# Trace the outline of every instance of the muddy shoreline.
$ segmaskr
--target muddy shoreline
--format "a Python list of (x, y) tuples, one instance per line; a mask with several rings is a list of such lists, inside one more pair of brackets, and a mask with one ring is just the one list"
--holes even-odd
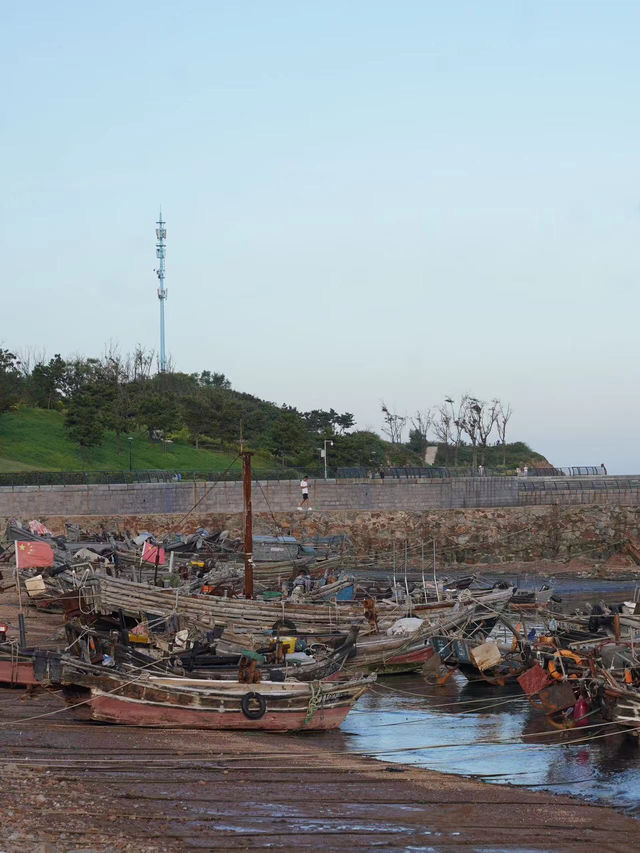
[[(285, 735), (132, 729), (75, 722), (56, 695), (0, 687), (0, 732), (3, 817), (0, 826), (0, 850), (9, 853), (67, 853), (71, 851), (158, 853), (209, 849), (345, 850), (360, 849), (459, 851), (473, 849), (583, 851), (586, 844), (609, 850), (633, 849), (639, 823), (615, 809), (545, 792), (488, 783), (445, 773), (390, 763), (346, 750), (343, 732), (314, 735)], [(61, 616), (29, 610), (26, 615), (29, 642), (50, 647), (59, 644)], [(0, 596), (0, 618), (17, 625), (17, 604), (13, 591)]]
[(268, 849), (289, 850), (406, 849), (466, 850), (488, 845), (493, 849), (579, 851), (592, 846), (608, 850), (633, 849), (639, 823), (609, 807), (586, 804), (569, 797), (489, 784), (452, 775), (397, 765), (341, 751), (339, 740), (330, 735), (306, 736), (128, 729), (74, 723), (65, 714), (27, 722), (24, 717), (47, 713), (60, 705), (58, 698), (44, 694), (31, 702), (15, 690), (0, 690), (3, 804), (0, 849), (18, 853), (88, 850), (151, 853), (197, 850)]

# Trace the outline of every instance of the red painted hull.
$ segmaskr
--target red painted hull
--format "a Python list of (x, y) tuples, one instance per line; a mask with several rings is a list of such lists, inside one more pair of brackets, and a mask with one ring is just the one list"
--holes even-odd
[(417, 666), (426, 662), (433, 656), (434, 652), (433, 647), (429, 645), (408, 653), (390, 657), (385, 659), (385, 664), (397, 665), (398, 664), (414, 664)]
[(308, 731), (319, 731), (339, 728), (351, 708), (347, 706), (317, 710), (310, 720), (305, 724), (306, 712), (299, 710), (287, 710), (267, 711), (259, 720), (250, 720), (240, 711), (219, 712), (211, 709), (199, 709), (149, 704), (122, 699), (112, 695), (94, 695), (84, 705), (74, 709), (75, 715), (80, 718), (131, 726), (171, 728), (192, 728), (216, 730)]
[(35, 679), (33, 664), (31, 661), (21, 661), (15, 662), (5, 659), (0, 659), (0, 684), (7, 684), (12, 686), (29, 687), (36, 686), (40, 683)]

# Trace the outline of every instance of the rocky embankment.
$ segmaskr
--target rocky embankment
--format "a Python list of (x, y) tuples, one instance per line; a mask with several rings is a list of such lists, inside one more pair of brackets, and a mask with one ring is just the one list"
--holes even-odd
[[(640, 506), (587, 505), (536, 507), (426, 510), (422, 512), (398, 511), (324, 511), (320, 508), (307, 513), (254, 513), (254, 532), (259, 533), (284, 533), (303, 538), (343, 534), (348, 537), (358, 560), (383, 565), (392, 565), (394, 548), (398, 565), (403, 563), (406, 540), (410, 566), (420, 566), (423, 545), (427, 565), (432, 559), (432, 540), (436, 542), (437, 561), (440, 566), (470, 565), (497, 566), (515, 561), (527, 565), (532, 571), (539, 562), (551, 573), (567, 570), (577, 573), (599, 571), (634, 572), (640, 552), (629, 545), (640, 533)], [(199, 527), (206, 527), (213, 531), (226, 529), (240, 536), (244, 517), (239, 513), (202, 514), (195, 511), (186, 517), (173, 515), (133, 515), (102, 517), (47, 517), (42, 519), (55, 533), (65, 533), (65, 522), (77, 523), (82, 529), (96, 533), (128, 530), (135, 533), (146, 529), (160, 535), (192, 532)]]

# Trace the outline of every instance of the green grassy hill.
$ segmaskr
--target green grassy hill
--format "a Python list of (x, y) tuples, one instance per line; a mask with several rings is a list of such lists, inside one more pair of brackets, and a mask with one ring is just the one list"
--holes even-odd
[[(106, 433), (103, 445), (93, 448), (89, 457), (67, 438), (62, 413), (39, 409), (21, 408), (4, 414), (0, 418), (0, 472), (38, 471), (129, 470), (129, 449), (126, 437), (121, 439), (121, 449), (118, 454), (116, 435), (110, 432)], [(204, 450), (197, 450), (189, 444), (179, 442), (167, 443), (165, 451), (161, 442), (151, 441), (145, 433), (133, 433), (132, 462), (134, 469), (224, 471), (234, 459), (235, 454)], [(238, 469), (242, 466), (238, 460), (233, 467)]]
[[(483, 464), (490, 468), (498, 469), (513, 470), (517, 467), (540, 465), (552, 467), (543, 455), (533, 450), (524, 442), (507, 443), (503, 450), (502, 446), (489, 446), (483, 450), (479, 447), (478, 454), (478, 461)], [(436, 461), (436, 465), (453, 465), (454, 448), (439, 445)], [(458, 466), (470, 466), (472, 462), (472, 447), (465, 445), (458, 449)]]

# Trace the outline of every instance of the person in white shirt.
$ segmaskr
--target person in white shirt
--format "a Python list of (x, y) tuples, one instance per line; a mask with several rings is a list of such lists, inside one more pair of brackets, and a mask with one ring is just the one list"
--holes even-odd
[(307, 510), (311, 509), (309, 501), (309, 490), (308, 477), (306, 474), (301, 481), (300, 486), (302, 493), (302, 499), (301, 503), (298, 508), (298, 510), (304, 510), (306, 505)]

